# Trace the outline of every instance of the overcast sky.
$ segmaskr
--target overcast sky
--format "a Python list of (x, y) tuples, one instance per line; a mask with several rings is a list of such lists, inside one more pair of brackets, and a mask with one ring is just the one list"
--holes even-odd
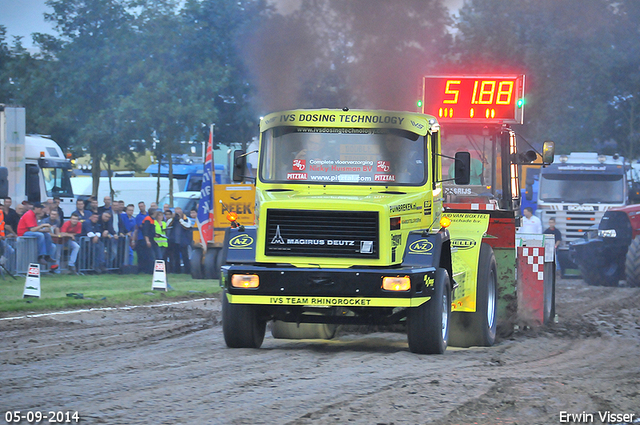
[[(44, 20), (44, 13), (53, 11), (45, 5), (45, 0), (0, 0), (0, 25), (4, 25), (7, 29), (8, 43), (12, 44), (13, 40), (13, 36), (22, 36), (23, 45), (27, 48), (32, 48), (32, 43), (31, 33), (40, 32), (55, 34), (52, 25)], [(464, 0), (445, 0), (451, 10), (455, 10), (459, 9)], [(285, 7), (295, 7), (301, 0), (271, 0), (280, 3)]]

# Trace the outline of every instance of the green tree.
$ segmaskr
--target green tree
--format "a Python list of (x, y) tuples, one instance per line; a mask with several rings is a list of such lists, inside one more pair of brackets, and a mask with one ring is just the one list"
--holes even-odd
[(601, 140), (608, 122), (608, 106), (614, 92), (612, 80), (614, 65), (620, 59), (615, 47), (615, 23), (612, 2), (603, 0), (583, 0), (578, 7), (574, 0), (526, 0), (515, 2), (504, 0), (471, 0), (462, 7), (458, 21), (453, 63), (460, 71), (480, 73), (526, 73), (526, 94), (525, 127), (521, 130), (529, 139), (539, 143), (546, 139), (554, 139), (560, 152), (575, 150), (592, 150)]
[(57, 102), (55, 112), (48, 116), (49, 121), (64, 123), (72, 146), (86, 148), (92, 159), (93, 193), (97, 194), (102, 160), (106, 147), (126, 146), (128, 141), (121, 139), (111, 126), (112, 122), (104, 119), (117, 110), (121, 97), (129, 91), (132, 81), (125, 76), (132, 58), (130, 46), (134, 44), (132, 4), (125, 0), (48, 0), (47, 5), (53, 8), (53, 12), (46, 15), (46, 20), (52, 22), (60, 35), (56, 40), (41, 38), (44, 43), (41, 47), (46, 54), (55, 59), (50, 80), (55, 82)]

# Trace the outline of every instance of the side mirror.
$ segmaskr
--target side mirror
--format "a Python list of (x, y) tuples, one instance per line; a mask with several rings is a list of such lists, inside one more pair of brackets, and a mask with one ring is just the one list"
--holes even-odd
[(244, 179), (244, 174), (246, 167), (246, 154), (244, 150), (234, 150), (233, 171), (233, 175), (232, 177), (234, 182), (242, 182)]
[(527, 201), (531, 201), (533, 197), (533, 185), (529, 183), (526, 184), (525, 193), (525, 198)]
[(545, 164), (549, 164), (553, 163), (554, 159), (555, 149), (555, 143), (552, 141), (545, 141), (543, 144), (543, 152), (542, 157), (544, 165)]
[(3, 199), (8, 197), (8, 171), (7, 167), (0, 167), (0, 198), (4, 198)]
[(469, 152), (457, 152), (455, 155), (455, 160), (454, 164), (455, 168), (454, 178), (455, 184), (460, 185), (468, 185), (470, 182), (470, 174), (471, 156)]

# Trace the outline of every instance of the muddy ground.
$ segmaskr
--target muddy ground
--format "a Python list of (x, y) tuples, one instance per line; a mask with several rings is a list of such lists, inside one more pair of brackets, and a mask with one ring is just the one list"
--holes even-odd
[[(357, 333), (343, 330), (332, 341), (301, 341), (273, 340), (268, 331), (262, 350), (227, 349), (222, 338), (219, 299), (192, 301), (176, 305), (75, 313), (0, 321), (0, 424), (8, 411), (78, 411), (83, 424), (520, 424), (602, 423), (597, 412), (634, 415), (634, 423), (640, 416), (640, 288), (608, 288), (587, 286), (580, 280), (559, 280), (557, 292), (558, 323), (539, 330), (520, 329), (490, 348), (450, 349), (442, 356), (418, 356), (409, 352), (405, 334), (394, 332)], [(580, 419), (564, 423), (561, 414), (584, 414)], [(623, 423), (621, 415), (603, 423)]]

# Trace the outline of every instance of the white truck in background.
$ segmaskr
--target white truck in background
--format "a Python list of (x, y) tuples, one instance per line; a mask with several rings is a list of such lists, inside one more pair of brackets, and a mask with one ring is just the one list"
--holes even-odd
[[(134, 204), (134, 212), (138, 214), (138, 203), (143, 200), (148, 208), (151, 202), (156, 200), (158, 179), (157, 177), (112, 177), (111, 182), (114, 192), (113, 200), (120, 200), (124, 201), (125, 205)], [(73, 193), (80, 199), (85, 199), (91, 196), (93, 188), (93, 179), (90, 177), (72, 177), (71, 182)], [(109, 178), (103, 175), (100, 179), (97, 197), (99, 204), (102, 205), (105, 196), (110, 196)], [(168, 198), (170, 181), (167, 177), (160, 177), (160, 192), (159, 199)], [(174, 194), (179, 193), (184, 187), (184, 180), (173, 179), (173, 190)]]
[(602, 155), (592, 152), (575, 152), (568, 155), (556, 155), (554, 163), (541, 169), (540, 175), (536, 214), (540, 216), (544, 230), (548, 225), (548, 220), (553, 217), (556, 221), (556, 226), (562, 233), (563, 243), (558, 249), (558, 256), (563, 276), (567, 275), (567, 270), (574, 270), (578, 268), (569, 260), (569, 243), (583, 237), (588, 229), (598, 225), (604, 214), (608, 209), (626, 205), (628, 195), (627, 172), (624, 158), (617, 155), (612, 156)]
[(70, 180), (71, 172), (71, 163), (65, 156), (58, 144), (49, 138), (41, 135), (26, 135), (26, 120), (25, 107), (10, 107), (0, 104), (0, 166), (8, 168), (8, 196), (12, 198), (14, 206), (25, 200), (33, 203), (38, 202), (44, 202), (49, 198), (60, 197), (61, 201), (60, 206), (67, 216), (76, 209), (74, 196)]

